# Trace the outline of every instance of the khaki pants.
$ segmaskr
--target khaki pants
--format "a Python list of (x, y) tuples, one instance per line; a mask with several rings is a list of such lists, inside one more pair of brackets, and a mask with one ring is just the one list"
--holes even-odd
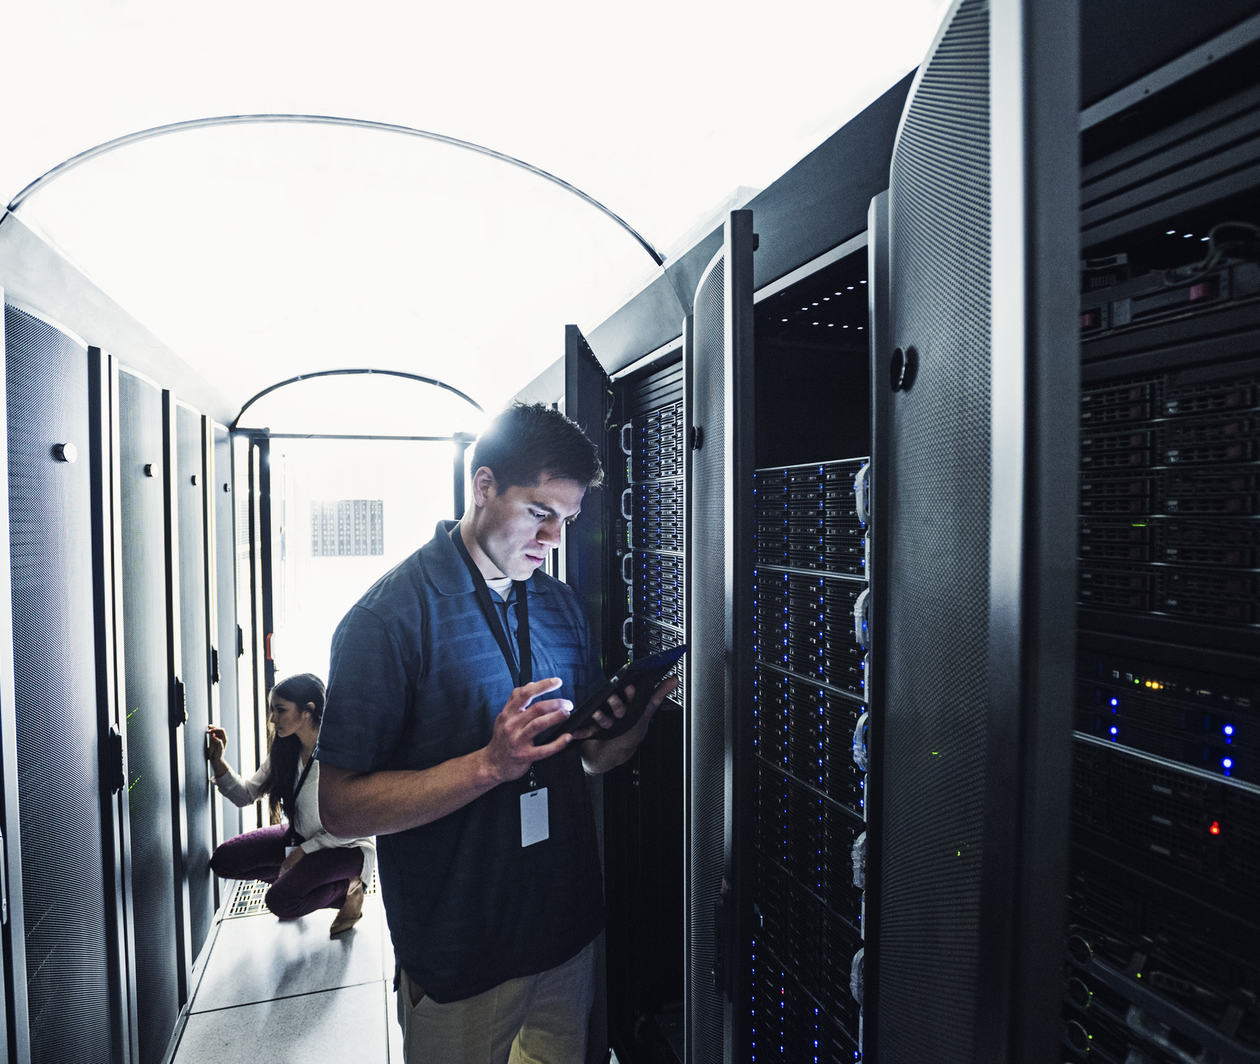
[(594, 944), (590, 943), (567, 962), (540, 974), (509, 980), (474, 997), (447, 1004), (435, 1003), (401, 971), (397, 999), (399, 1021), (403, 1031), (405, 1064), (584, 1064), (588, 1025), (594, 990)]

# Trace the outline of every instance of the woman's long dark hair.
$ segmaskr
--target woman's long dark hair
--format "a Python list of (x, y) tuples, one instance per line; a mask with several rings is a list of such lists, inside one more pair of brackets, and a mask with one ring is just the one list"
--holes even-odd
[[(273, 739), (270, 748), (270, 776), (268, 791), (272, 820), (276, 820), (280, 811), (293, 823), (293, 790), (295, 785), (301, 740), (295, 735)], [(318, 676), (308, 673), (287, 676), (273, 687), (271, 694), (296, 704), (299, 710), (310, 712), (317, 729), (321, 720), (325, 702), (325, 685)]]

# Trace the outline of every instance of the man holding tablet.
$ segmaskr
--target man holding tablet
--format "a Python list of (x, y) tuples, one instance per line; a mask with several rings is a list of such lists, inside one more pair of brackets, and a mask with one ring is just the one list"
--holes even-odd
[[(576, 1064), (585, 1059), (588, 1016), (593, 996), (593, 942), (604, 922), (601, 874), (586, 775), (605, 771), (629, 759), (676, 680), (667, 680), (653, 692), (638, 722), (622, 733), (626, 704), (614, 693), (581, 729), (554, 731), (603, 679), (577, 598), (569, 587), (537, 570), (602, 474), (595, 449), (574, 422), (548, 407), (516, 405), (498, 415), (474, 446), (470, 503), (460, 524), (440, 523), (432, 540), (376, 583), (351, 610), (334, 635), (327, 702), (319, 742), (321, 815), (330, 832), (357, 837), (378, 834), (378, 875), (399, 969), (398, 1005), (408, 1062)], [(604, 730), (617, 735), (603, 742), (591, 738)]]

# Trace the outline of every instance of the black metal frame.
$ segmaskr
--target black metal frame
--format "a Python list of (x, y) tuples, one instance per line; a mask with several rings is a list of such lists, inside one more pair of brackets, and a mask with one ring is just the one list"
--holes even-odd
[[(871, 713), (868, 731), (869, 768), (866, 779), (867, 843), (866, 868), (866, 892), (870, 899), (881, 897), (883, 778), (875, 752), (884, 749), (885, 668), (880, 664), (886, 651), (886, 630), (887, 582), (881, 577), (891, 563), (884, 550), (883, 530), (888, 528), (891, 494), (882, 486), (896, 478), (895, 455), (890, 446), (889, 425), (891, 392), (878, 372), (871, 372), (872, 455), (886, 456), (877, 467), (872, 463), (873, 499), (870, 563), (872, 609), (868, 631), (870, 660), (876, 665), (867, 674), (867, 695)], [(879, 365), (876, 352), (891, 350), (888, 294), (889, 274), (888, 192), (883, 192), (871, 200), (868, 216), (868, 297), (872, 367)], [(862, 1014), (869, 1018), (878, 1012), (879, 953), (877, 905), (872, 905), (865, 912)], [(866, 1026), (863, 1033), (869, 1038), (872, 1027)]]
[(185, 694), (182, 673), (182, 647), (179, 580), (179, 543), (176, 519), (177, 491), (175, 399), (171, 391), (164, 389), (161, 394), (162, 421), (164, 528), (166, 611), (166, 657), (169, 697), (172, 823), (174, 838), (176, 901), (175, 919), (179, 985), (178, 1000), (181, 1007), (190, 999), (193, 956), (191, 929), (187, 808), (185, 797), (187, 782), (181, 727), (186, 726)]
[[(606, 504), (611, 492), (602, 486), (588, 490), (583, 503), (583, 518), (568, 530), (565, 539), (565, 579), (577, 593), (587, 618), (595, 651), (610, 674), (620, 662), (611, 667), (604, 654), (604, 633), (607, 624), (605, 587), (609, 586), (607, 547), (609, 517)], [(576, 422), (596, 447), (601, 465), (607, 475), (609, 462), (608, 419), (611, 402), (609, 379), (577, 326), (570, 324), (565, 326), (565, 413)]]
[(734, 897), (734, 941), (726, 944), (734, 969), (731, 979), (730, 1040), (726, 1059), (731, 1064), (744, 1059), (751, 988), (749, 968), (741, 961), (753, 936), (754, 920), (750, 879), (752, 873), (753, 771), (753, 732), (754, 622), (752, 573), (755, 562), (753, 512), (756, 432), (748, 429), (756, 424), (754, 341), (754, 251), (756, 244), (753, 211), (732, 211), (724, 234), (725, 275), (728, 430), (725, 436), (727, 478), (726, 523), (731, 537), (727, 557), (726, 585), (729, 605), (730, 697), (726, 706), (728, 743), (726, 848)]
[[(0, 784), (4, 788), (0, 800), (0, 863), (0, 937), (2, 941), (4, 1022), (0, 1030), (0, 1047), (6, 1058), (24, 1064), (30, 1056), (21, 864), (21, 834), (18, 810), (18, 785), (13, 645), (12, 579), (10, 563), (9, 498), (7, 489), (0, 498), (0, 549), (6, 562), (0, 569)], [(0, 467), (8, 471), (8, 431), (0, 435)], [(7, 410), (7, 374), (0, 373), (0, 409)], [(0, 317), (0, 361), (5, 357), (5, 330)], [(0, 288), (0, 309), (5, 294)]]

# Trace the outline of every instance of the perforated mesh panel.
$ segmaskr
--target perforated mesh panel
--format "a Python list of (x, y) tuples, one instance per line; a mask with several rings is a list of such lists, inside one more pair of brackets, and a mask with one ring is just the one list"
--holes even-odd
[(712, 977), (717, 965), (714, 920), (724, 869), (725, 796), (726, 612), (726, 561), (729, 531), (725, 524), (725, 442), (724, 263), (720, 257), (698, 287), (695, 298), (692, 415), (694, 424), (703, 429), (703, 446), (692, 452), (688, 518), (690, 529), (689, 663), (690, 687), (687, 701), (690, 724), (688, 757), (690, 806), (689, 841), (689, 988), (688, 1039), (693, 1064), (723, 1059), (723, 1000)]
[(161, 396), (154, 387), (125, 372), (120, 374), (120, 470), (123, 557), (122, 578), (126, 691), (126, 731), (138, 1017), (141, 1064), (160, 1060), (179, 1012), (179, 951), (176, 933), (175, 841), (172, 808), (172, 761), (167, 661), (162, 430)]
[[(266, 906), (266, 895), (271, 885), (257, 880), (240, 880), (235, 882), (231, 899), (224, 912), (223, 918), (227, 919), (269, 914), (270, 910)], [(365, 896), (374, 896), (378, 891), (378, 882), (374, 868), (370, 881), (364, 889)]]
[(882, 1064), (972, 1064), (980, 924), (982, 819), (985, 793), (990, 443), (988, 8), (982, 0), (959, 3), (910, 100), (893, 159), (890, 188), (892, 344), (917, 349), (920, 363), (913, 386), (892, 399), (891, 440), (894, 474), (882, 482), (892, 493), (888, 537), (887, 695), (885, 735), (882, 890), (879, 902), (879, 1056)]
[[(8, 401), (9, 493), (13, 599), (16, 739), (22, 845), (22, 893), (32, 1061), (111, 1060), (111, 994), (105, 918), (93, 611), (87, 350), (51, 326), (9, 306), (4, 318)], [(72, 463), (55, 460), (50, 450), (57, 443), (74, 445), (79, 457)]]

